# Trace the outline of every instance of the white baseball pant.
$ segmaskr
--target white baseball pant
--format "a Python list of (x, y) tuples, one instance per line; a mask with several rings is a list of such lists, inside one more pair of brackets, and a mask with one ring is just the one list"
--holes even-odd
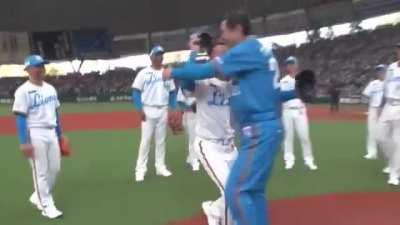
[(294, 163), (295, 159), (294, 150), (294, 133), (297, 132), (303, 152), (303, 157), (305, 162), (313, 163), (314, 159), (312, 149), (309, 132), (309, 126), (306, 108), (304, 106), (299, 108), (284, 108), (282, 117), (285, 135), (284, 136), (284, 159), (286, 163)]
[(377, 147), (378, 149), (377, 142), (377, 137), (378, 121), (380, 108), (376, 108), (370, 107), (368, 112), (367, 125), (367, 155), (372, 157), (376, 157), (377, 155)]
[(195, 150), (198, 155), (200, 161), (205, 170), (209, 176), (217, 186), (219, 190), (221, 195), (218, 199), (213, 202), (211, 206), (212, 210), (211, 210), (214, 217), (221, 218), (222, 224), (226, 225), (232, 223), (228, 213), (228, 209), (225, 203), (224, 191), (229, 174), (232, 166), (234, 162), (237, 157), (237, 150), (234, 145), (233, 142), (221, 144), (197, 137), (196, 136), (195, 143)]
[(384, 154), (388, 161), (388, 165), (390, 169), (390, 177), (395, 178), (399, 178), (400, 166), (400, 106), (394, 106), (386, 104), (379, 119), (378, 128), (378, 142), (382, 149)]
[(34, 155), (33, 159), (29, 159), (32, 170), (34, 185), (34, 191), (33, 196), (39, 203), (43, 208), (54, 205), (54, 201), (52, 196), (52, 192), (56, 181), (57, 176), (60, 170), (61, 160), (61, 156), (58, 139), (56, 134), (55, 129), (41, 128), (30, 128), (29, 131), (30, 137), (30, 141), (34, 149)]
[(186, 161), (189, 164), (193, 166), (199, 164), (198, 158), (196, 152), (195, 154), (194, 145), (195, 138), (196, 118), (196, 114), (190, 111), (185, 111), (183, 114), (183, 125), (185, 129), (188, 139), (188, 153)]
[(166, 106), (159, 107), (149, 106), (143, 106), (143, 110), (147, 119), (141, 123), (141, 139), (136, 166), (136, 172), (147, 172), (147, 165), (151, 142), (154, 133), (155, 143), (155, 166), (157, 170), (161, 170), (166, 168), (165, 161), (165, 141), (167, 129), (168, 107)]

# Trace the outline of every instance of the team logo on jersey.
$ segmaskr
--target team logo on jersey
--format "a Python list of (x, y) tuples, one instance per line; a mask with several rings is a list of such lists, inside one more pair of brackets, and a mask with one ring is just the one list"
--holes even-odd
[(50, 96), (46, 97), (44, 97), (41, 95), (37, 93), (35, 93), (32, 98), (32, 105), (28, 108), (33, 109), (39, 107), (43, 105), (48, 104), (48, 103), (57, 101), (57, 96), (55, 95)]

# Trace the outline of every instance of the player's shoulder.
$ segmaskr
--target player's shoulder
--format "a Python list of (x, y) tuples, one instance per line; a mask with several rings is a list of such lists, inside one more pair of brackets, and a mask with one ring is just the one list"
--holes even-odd
[(26, 81), (18, 87), (15, 92), (15, 94), (19, 94), (20, 93), (29, 91), (31, 86), (29, 81)]
[(293, 78), (289, 75), (285, 75), (281, 78), (281, 82), (289, 82), (293, 80)]
[(398, 67), (399, 63), (398, 61), (392, 63), (388, 66), (388, 70), (392, 70)]

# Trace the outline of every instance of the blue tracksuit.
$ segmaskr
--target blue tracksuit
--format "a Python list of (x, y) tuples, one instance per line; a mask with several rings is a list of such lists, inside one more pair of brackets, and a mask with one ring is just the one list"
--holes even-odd
[(274, 159), (282, 139), (282, 127), (280, 117), (280, 105), (283, 98), (279, 89), (277, 73), (272, 65), (273, 55), (270, 49), (263, 47), (259, 41), (250, 38), (235, 46), (222, 56), (204, 64), (187, 64), (181, 68), (172, 69), (172, 77), (178, 79), (186, 79), (190, 80), (203, 79), (220, 75), (232, 79), (234, 85), (230, 105), (235, 121), (240, 129), (240, 149), (238, 157), (232, 168), (225, 191), (226, 200), (237, 225), (268, 225), (268, 218), (266, 208), (265, 187), (273, 166)]

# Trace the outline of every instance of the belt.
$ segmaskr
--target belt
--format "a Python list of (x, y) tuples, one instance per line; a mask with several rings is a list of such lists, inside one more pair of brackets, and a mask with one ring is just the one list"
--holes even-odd
[(30, 127), (30, 129), (38, 129), (51, 130), (55, 129), (55, 127), (49, 126), (47, 127)]
[(234, 138), (230, 138), (226, 139), (223, 138), (219, 139), (213, 139), (201, 138), (201, 137), (199, 138), (206, 140), (204, 141), (212, 142), (212, 143), (226, 146), (230, 145), (234, 143)]
[(161, 105), (163, 106), (159, 105), (144, 105), (144, 107), (150, 107), (160, 109), (167, 107), (167, 105)]
[(306, 108), (302, 106), (300, 107), (285, 107), (284, 109), (298, 110)]
[(387, 103), (390, 105), (395, 106), (400, 106), (400, 100), (394, 99), (387, 99)]

